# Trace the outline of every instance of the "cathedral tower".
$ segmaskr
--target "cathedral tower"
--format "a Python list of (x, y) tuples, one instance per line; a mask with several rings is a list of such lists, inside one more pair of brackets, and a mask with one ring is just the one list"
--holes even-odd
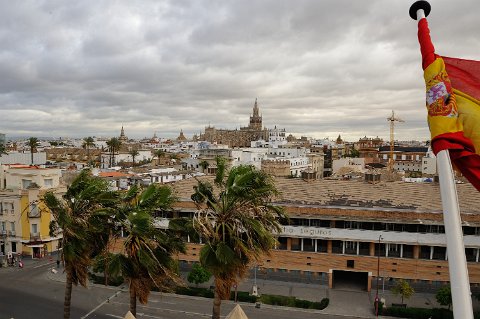
[(259, 110), (257, 102), (257, 98), (255, 101), (255, 103), (253, 109), (253, 114), (250, 118), (249, 128), (253, 130), (257, 130), (258, 131), (262, 130), (262, 118), (259, 114)]

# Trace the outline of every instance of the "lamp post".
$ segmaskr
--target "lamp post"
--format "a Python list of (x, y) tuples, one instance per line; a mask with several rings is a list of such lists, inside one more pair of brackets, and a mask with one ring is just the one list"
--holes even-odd
[(380, 235), (378, 241), (378, 248), (377, 267), (377, 273), (376, 288), (375, 307), (375, 312), (377, 319), (378, 317), (379, 299), (379, 286), (380, 268), (380, 246), (382, 238), (382, 235)]

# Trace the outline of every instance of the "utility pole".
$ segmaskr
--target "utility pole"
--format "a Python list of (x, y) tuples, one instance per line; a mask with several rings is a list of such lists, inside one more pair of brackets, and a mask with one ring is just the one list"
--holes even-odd
[(382, 235), (380, 235), (378, 241), (378, 248), (377, 267), (377, 271), (376, 288), (375, 307), (375, 313), (377, 318), (378, 318), (379, 304), (379, 288), (380, 268), (380, 246), (382, 238)]

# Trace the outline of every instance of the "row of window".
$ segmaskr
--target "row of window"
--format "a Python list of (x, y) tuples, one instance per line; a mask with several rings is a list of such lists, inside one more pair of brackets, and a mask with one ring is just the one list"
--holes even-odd
[[(369, 256), (371, 255), (370, 242), (345, 241), (337, 240), (331, 240), (331, 253), (334, 254)], [(411, 259), (415, 258), (414, 253), (415, 245), (382, 243), (375, 243), (374, 256), (401, 258), (407, 258)], [(291, 251), (299, 251), (327, 253), (328, 247), (328, 240), (304, 238), (290, 238)], [(435, 260), (447, 260), (447, 252), (446, 247), (419, 245), (418, 259)], [(466, 257), (468, 262), (479, 262), (480, 252), (479, 248), (465, 248)], [(278, 237), (279, 244), (276, 248), (280, 250), (287, 250), (288, 237)]]
[[(300, 218), (290, 218), (289, 225), (295, 226), (314, 227), (349, 229), (384, 231), (409, 232), (414, 233), (429, 233), (440, 234), (445, 233), (445, 227), (441, 225), (411, 224), (397, 224), (393, 223), (371, 222), (348, 221), (338, 220), (305, 219)], [(480, 227), (462, 226), (464, 235), (480, 235)]]

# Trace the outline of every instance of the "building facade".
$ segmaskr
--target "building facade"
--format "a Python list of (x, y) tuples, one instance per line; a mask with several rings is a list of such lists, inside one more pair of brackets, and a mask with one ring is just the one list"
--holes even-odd
[[(331, 287), (347, 273), (370, 291), (377, 281), (403, 279), (413, 283), (433, 286), (444, 284), (449, 281), (446, 241), (438, 184), (430, 184), (394, 182), (371, 184), (361, 181), (319, 180), (306, 182), (300, 179), (276, 178), (275, 182), (282, 195), (274, 201), (284, 208), (291, 218), (289, 224), (283, 225), (278, 237), (278, 244), (274, 252), (260, 263), (260, 270), (266, 273), (286, 273), (316, 278)], [(480, 203), (477, 192), (470, 184), (460, 184), (458, 188), (462, 215), (465, 248), (471, 285), (480, 285)], [(196, 206), (189, 200), (194, 181), (181, 181), (176, 186), (181, 199), (173, 213), (182, 216), (192, 216)], [(189, 262), (197, 261), (201, 243), (189, 243), (187, 253), (180, 256), (181, 261)]]
[(263, 128), (262, 119), (257, 102), (255, 99), (255, 102), (249, 124), (247, 127), (242, 127), (238, 130), (218, 129), (210, 126), (206, 127), (204, 133), (200, 135), (199, 140), (206, 141), (211, 143), (224, 144), (230, 147), (250, 147), (252, 141), (261, 140), (267, 141), (269, 138), (269, 129)]

